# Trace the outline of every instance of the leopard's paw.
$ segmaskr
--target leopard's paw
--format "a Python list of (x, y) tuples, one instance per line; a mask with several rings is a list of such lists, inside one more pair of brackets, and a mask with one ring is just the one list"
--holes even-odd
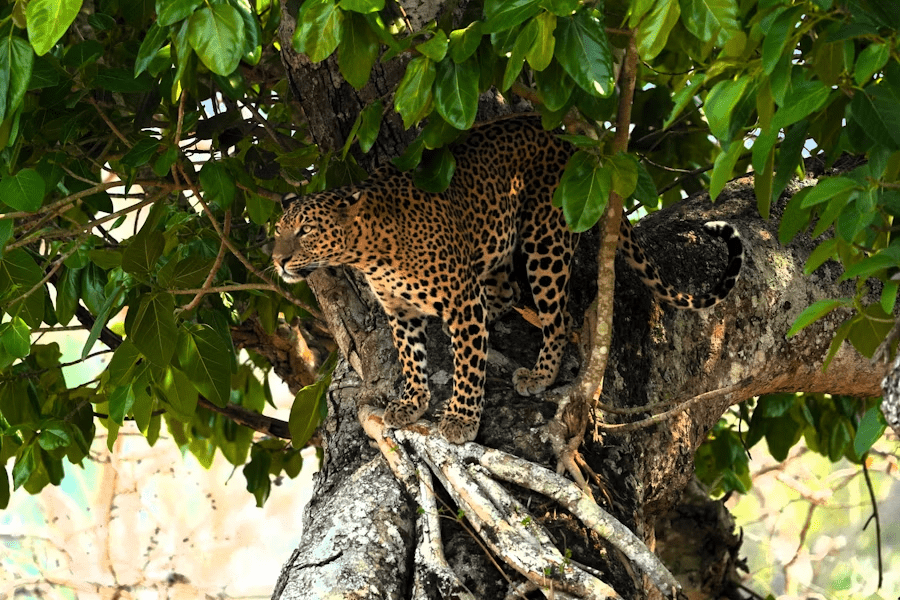
[(415, 403), (408, 401), (393, 400), (389, 403), (384, 412), (383, 420), (386, 427), (393, 428), (400, 428), (415, 422), (421, 417), (427, 407), (427, 403), (422, 403), (421, 407)]
[(526, 396), (532, 396), (542, 393), (548, 386), (551, 382), (531, 370), (523, 368), (519, 368), (513, 374), (512, 380), (516, 391), (519, 395)]
[(450, 442), (456, 444), (460, 444), (474, 440), (477, 434), (479, 425), (479, 420), (473, 417), (466, 417), (456, 414), (444, 414), (440, 420), (439, 429), (442, 436)]

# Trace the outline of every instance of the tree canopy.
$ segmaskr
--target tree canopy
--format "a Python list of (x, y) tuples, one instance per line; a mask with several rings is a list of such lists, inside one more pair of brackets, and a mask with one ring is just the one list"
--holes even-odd
[[(487, 97), (529, 101), (548, 128), (563, 127), (577, 148), (555, 198), (576, 232), (594, 228), (612, 196), (650, 212), (704, 189), (715, 199), (732, 177), (752, 171), (758, 213), (776, 218), (782, 244), (804, 233), (818, 241), (804, 268), (809, 275), (828, 260), (840, 265), (855, 293), (816, 301), (799, 315), (788, 337), (835, 310), (845, 316), (833, 335), (826, 365), (845, 341), (870, 358), (895, 327), (900, 249), (894, 242), (892, 219), (900, 212), (900, 14), (891, 0), (610, 0), (519, 0), (449, 3), (432, 14), (383, 0), (14, 0), (0, 5), (0, 465), (0, 508), (19, 487), (32, 494), (63, 480), (65, 467), (84, 461), (98, 426), (109, 429), (111, 445), (123, 421), (133, 419), (152, 445), (165, 426), (177, 444), (208, 465), (218, 455), (243, 470), (249, 491), (264, 503), (274, 477), (300, 471), (299, 450), (309, 443), (323, 417), (335, 346), (323, 331), (321, 309), (306, 282), (288, 287), (272, 281), (267, 251), (283, 192), (312, 192), (363, 179), (377, 156), (391, 156), (426, 190), (444, 190), (456, 167), (449, 145), (475, 122)], [(744, 449), (765, 438), (777, 459), (802, 438), (821, 454), (860, 462), (887, 427), (877, 401), (792, 393), (764, 398), (738, 415), (750, 430), (722, 424), (699, 454), (698, 475), (718, 493), (749, 487)], [(58, 344), (45, 342), (42, 334), (71, 327), (89, 332), (81, 357), (108, 356), (101, 374), (85, 385), (67, 385)], [(291, 94), (306, 84), (289, 77), (296, 62), (326, 67), (332, 87), (352, 99), (344, 105)], [(777, 213), (772, 210), (793, 179), (805, 173), (804, 157), (818, 156), (827, 170), (846, 153), (866, 159), (801, 190)], [(274, 369), (297, 395), (288, 423), (261, 416), (271, 398), (265, 374)], [(378, 147), (403, 134), (407, 143)]]

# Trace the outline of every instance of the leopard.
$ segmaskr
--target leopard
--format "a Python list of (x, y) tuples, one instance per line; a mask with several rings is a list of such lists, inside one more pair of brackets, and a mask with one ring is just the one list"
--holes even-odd
[[(567, 226), (563, 211), (552, 199), (575, 147), (554, 133), (544, 129), (538, 116), (514, 116), (477, 124), (451, 148), (457, 165), (448, 188), (442, 192), (428, 192), (417, 187), (412, 173), (386, 164), (361, 183), (303, 195), (288, 193), (283, 198), (283, 215), (277, 223), (272, 258), (276, 273), (287, 283), (299, 282), (317, 268), (348, 266), (362, 273), (385, 312), (399, 357), (404, 381), (401, 393), (387, 404), (382, 420), (387, 428), (400, 428), (417, 422), (430, 404), (426, 349), (426, 324), (429, 316), (441, 319), (449, 335), (453, 358), (453, 388), (440, 416), (438, 430), (443, 437), (456, 445), (476, 439), (483, 407), (490, 324), (521, 299), (512, 261), (517, 252), (522, 259), (543, 341), (534, 368), (518, 368), (512, 374), (512, 385), (519, 396), (539, 396), (556, 381), (569, 337), (567, 302), (571, 266), (579, 236)], [(683, 293), (665, 281), (658, 268), (638, 244), (628, 218), (622, 218), (619, 251), (659, 301), (683, 309), (704, 309), (723, 301), (736, 284), (744, 255), (740, 233), (729, 223), (716, 221), (705, 224), (706, 232), (725, 241), (728, 253), (726, 270), (710, 292), (697, 295)]]

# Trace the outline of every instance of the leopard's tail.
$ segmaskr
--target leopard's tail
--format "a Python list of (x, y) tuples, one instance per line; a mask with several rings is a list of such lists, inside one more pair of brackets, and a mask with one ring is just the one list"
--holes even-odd
[(728, 260), (726, 269), (712, 291), (699, 295), (693, 295), (681, 292), (665, 281), (655, 264), (646, 255), (635, 240), (633, 229), (627, 218), (623, 217), (620, 231), (619, 246), (629, 264), (638, 274), (644, 283), (651, 289), (658, 300), (682, 309), (691, 309), (696, 310), (710, 307), (724, 300), (736, 283), (743, 263), (744, 251), (740, 233), (729, 223), (722, 221), (712, 221), (705, 224), (704, 229), (710, 234), (721, 238), (726, 244), (728, 251)]

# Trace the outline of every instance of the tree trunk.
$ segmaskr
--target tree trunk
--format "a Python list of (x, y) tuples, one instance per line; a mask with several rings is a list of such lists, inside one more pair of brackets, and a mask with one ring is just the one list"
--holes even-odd
[[(725, 509), (691, 486), (694, 451), (729, 406), (765, 392), (818, 391), (860, 396), (878, 395), (882, 372), (845, 343), (826, 372), (821, 369), (835, 326), (846, 315), (837, 311), (788, 340), (783, 336), (799, 313), (817, 299), (853, 295), (852, 283), (836, 284), (841, 270), (828, 262), (812, 277), (803, 275), (803, 266), (815, 243), (801, 236), (786, 248), (777, 243), (780, 202), (767, 222), (758, 217), (751, 180), (732, 181), (714, 205), (702, 194), (645, 218), (638, 230), (646, 250), (673, 282), (689, 292), (710, 288), (724, 268), (725, 247), (702, 233), (701, 225), (708, 220), (727, 220), (739, 229), (746, 247), (741, 279), (726, 301), (711, 309), (692, 313), (659, 306), (627, 266), (617, 264), (614, 335), (601, 403), (614, 407), (637, 407), (704, 396), (656, 425), (620, 431), (596, 426), (640, 419), (595, 411), (582, 450), (594, 499), (661, 556), (678, 557), (681, 584), (704, 598), (728, 590), (739, 548)], [(423, 523), (426, 513), (360, 425), (359, 408), (374, 404), (380, 406), (400, 392), (401, 374), (386, 320), (363, 280), (350, 270), (319, 269), (308, 279), (343, 356), (328, 394), (328, 418), (321, 428), (324, 459), (298, 548), (287, 562), (273, 594), (274, 599), (325, 598), (454, 598), (460, 583), (476, 598), (503, 598), (524, 579), (506, 566), (501, 573), (438, 482), (432, 485), (446, 506), (442, 512), (443, 550), (459, 582), (449, 583), (424, 560)], [(540, 346), (541, 332), (514, 312), (493, 324), (484, 411), (477, 443), (556, 470), (557, 462), (549, 431), (557, 406), (538, 398), (518, 397), (510, 382), (514, 369), (533, 364)], [(340, 146), (359, 109), (402, 76), (402, 67), (390, 63), (360, 92), (339, 86), (333, 59), (313, 66), (289, 49), (293, 23), (285, 12), (283, 52), (292, 87), (310, 120), (310, 133), (326, 150)], [(562, 554), (585, 566), (624, 598), (653, 596), (658, 592), (624, 555), (554, 501), (517, 486), (514, 495), (542, 525)], [(596, 235), (583, 234), (571, 284), (571, 313), (576, 332), (596, 290)], [(452, 365), (449, 341), (436, 321), (428, 329), (428, 354), (433, 403), (426, 419), (450, 396)], [(409, 138), (388, 120), (375, 153), (382, 160), (398, 153)], [(576, 344), (571, 344), (557, 386), (573, 380), (581, 360)]]

